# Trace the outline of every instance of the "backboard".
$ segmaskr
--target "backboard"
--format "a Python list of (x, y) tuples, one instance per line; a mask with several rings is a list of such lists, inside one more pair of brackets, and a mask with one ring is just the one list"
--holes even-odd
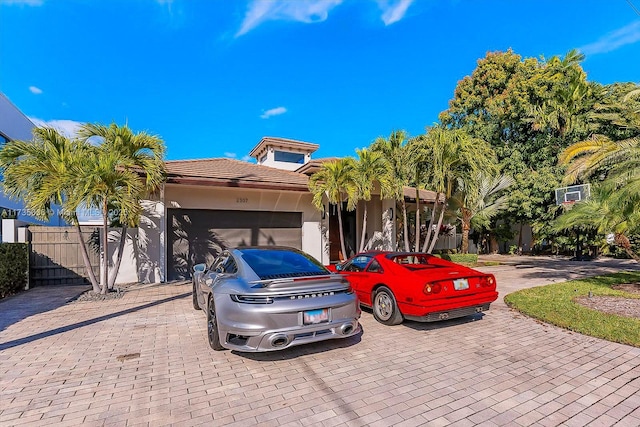
[(590, 196), (590, 184), (582, 184), (559, 188), (555, 190), (556, 202), (557, 205), (565, 205), (583, 201), (587, 200)]

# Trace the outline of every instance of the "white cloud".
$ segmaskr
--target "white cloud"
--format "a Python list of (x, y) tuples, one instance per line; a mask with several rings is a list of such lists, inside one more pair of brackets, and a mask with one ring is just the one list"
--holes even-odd
[(243, 35), (266, 21), (280, 20), (285, 21), (294, 21), (306, 23), (313, 23), (325, 21), (327, 18), (330, 10), (342, 3), (342, 0), (303, 0), (283, 1), (261, 0), (253, 0), (249, 5), (243, 21), (240, 28), (236, 34), (236, 37)]
[(626, 45), (633, 44), (640, 41), (640, 20), (612, 32), (602, 37), (595, 42), (586, 45), (579, 48), (580, 51), (586, 55), (591, 55), (610, 52), (618, 49)]
[(17, 5), (36, 6), (40, 6), (43, 4), (43, 0), (0, 0), (0, 4), (13, 5)]
[(278, 107), (267, 110), (259, 117), (263, 119), (267, 119), (273, 116), (275, 116), (283, 114), (287, 112), (287, 109), (284, 107)]
[(390, 25), (401, 20), (405, 15), (409, 7), (413, 2), (415, 0), (377, 0), (378, 5), (382, 11), (382, 15), (381, 18), (385, 25)]
[(61, 133), (67, 137), (71, 138), (75, 137), (80, 127), (83, 123), (75, 121), (69, 120), (54, 120), (46, 121), (36, 118), (30, 117), (29, 119), (38, 127), (51, 127), (57, 129)]
[(234, 158), (234, 160), (237, 156), (236, 153), (230, 152), (226, 152), (225, 151), (224, 156), (228, 158)]
[(32, 93), (38, 95), (38, 94), (42, 94), (44, 92), (41, 89), (35, 86), (30, 86), (29, 89)]

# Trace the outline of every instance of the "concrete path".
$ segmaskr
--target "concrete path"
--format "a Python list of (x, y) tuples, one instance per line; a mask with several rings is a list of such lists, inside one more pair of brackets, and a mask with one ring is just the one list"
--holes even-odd
[(552, 258), (500, 257), (501, 265), (481, 268), (496, 274), (502, 296), (485, 315), (430, 324), (410, 322), (390, 328), (377, 323), (367, 311), (362, 317), (363, 332), (360, 336), (264, 354), (246, 354), (210, 351), (207, 343), (204, 313), (192, 310), (189, 284), (137, 285), (120, 300), (104, 303), (66, 303), (85, 288), (69, 287), (38, 288), (0, 302), (0, 425), (113, 426), (211, 425), (216, 426), (344, 425), (349, 426), (474, 426), (640, 426), (640, 349), (579, 335), (529, 319), (507, 308), (501, 298), (513, 290), (589, 275), (639, 267), (634, 263), (617, 261), (575, 262)]

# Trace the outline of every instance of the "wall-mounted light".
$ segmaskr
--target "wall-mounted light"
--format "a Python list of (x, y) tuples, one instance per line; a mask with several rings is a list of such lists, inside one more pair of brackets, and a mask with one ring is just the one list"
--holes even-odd
[(326, 217), (326, 211), (327, 211), (323, 203), (321, 213), (321, 218), (324, 220)]
[(393, 220), (393, 208), (389, 207), (391, 208), (388, 208), (388, 214), (389, 220)]

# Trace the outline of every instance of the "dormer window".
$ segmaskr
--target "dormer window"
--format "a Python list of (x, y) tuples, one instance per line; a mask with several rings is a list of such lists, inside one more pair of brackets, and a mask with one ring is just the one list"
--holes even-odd
[(304, 164), (305, 156), (303, 153), (298, 153), (283, 151), (278, 151), (277, 149), (274, 153), (274, 160), (276, 161), (289, 163), (300, 164)]

